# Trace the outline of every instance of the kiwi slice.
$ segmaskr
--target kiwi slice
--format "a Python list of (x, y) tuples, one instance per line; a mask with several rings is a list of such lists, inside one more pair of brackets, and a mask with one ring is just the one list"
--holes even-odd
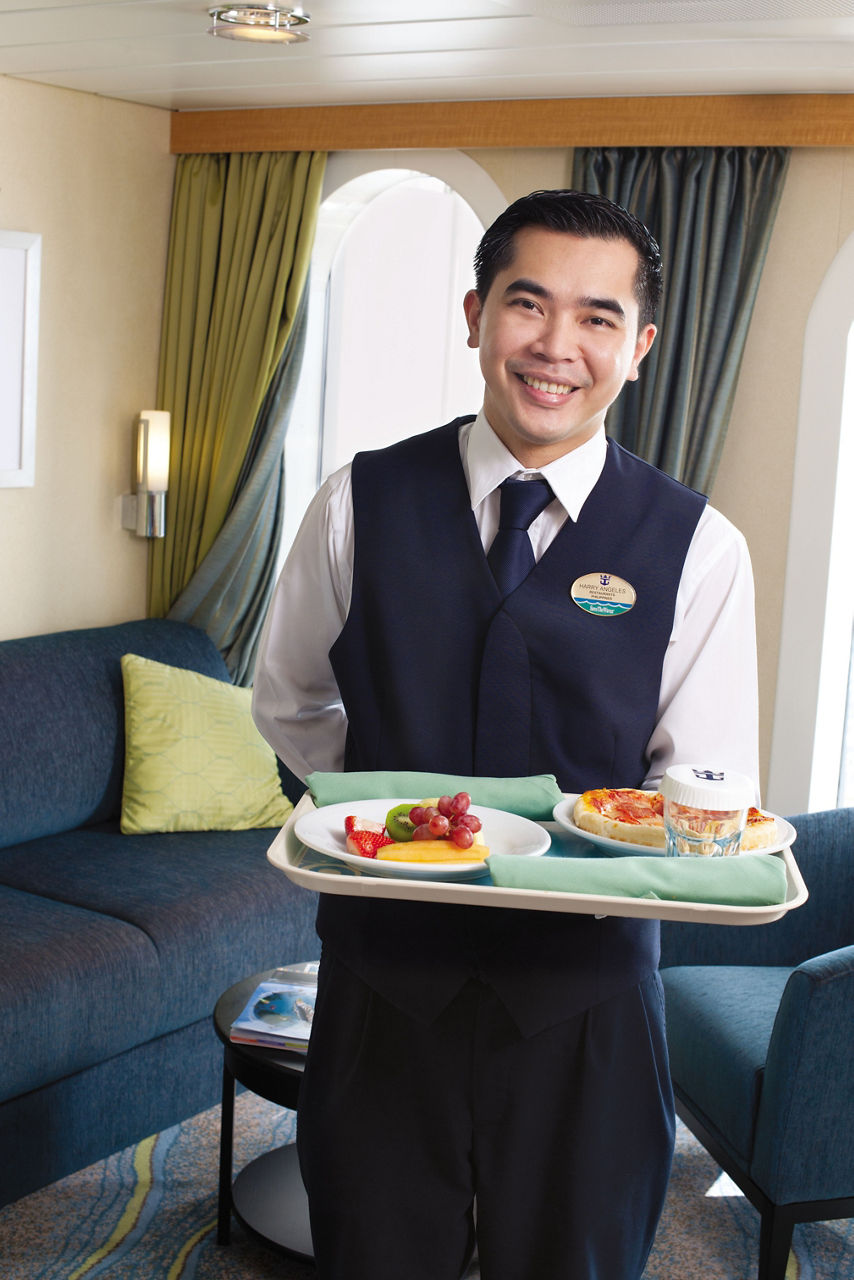
[(409, 817), (409, 813), (416, 801), (401, 804), (394, 807), (386, 814), (385, 824), (387, 832), (396, 842), (411, 841), (415, 827)]

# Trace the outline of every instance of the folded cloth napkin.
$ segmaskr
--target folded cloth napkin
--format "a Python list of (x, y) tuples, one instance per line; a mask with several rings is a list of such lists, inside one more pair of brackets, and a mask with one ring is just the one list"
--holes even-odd
[(696, 902), (721, 905), (758, 906), (782, 904), (787, 897), (787, 879), (784, 861), (772, 854), (748, 854), (731, 857), (710, 858), (634, 856), (617, 858), (528, 857), (509, 854), (493, 854), (486, 859), (493, 883), (505, 887), (561, 891), (576, 894)]
[(465, 791), (471, 795), (473, 804), (517, 814), (536, 821), (551, 821), (554, 807), (563, 797), (553, 774), (514, 778), (481, 778), (423, 772), (376, 771), (339, 773), (314, 772), (305, 779), (317, 807), (335, 803), (365, 799), (394, 798), (417, 800)]

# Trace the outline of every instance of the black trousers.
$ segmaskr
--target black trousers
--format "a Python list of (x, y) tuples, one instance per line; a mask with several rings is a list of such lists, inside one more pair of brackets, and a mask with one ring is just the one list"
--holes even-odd
[(477, 1240), (482, 1280), (639, 1280), (653, 1240), (668, 1181), (674, 1138), (673, 1104), (664, 1036), (662, 988), (657, 974), (635, 987), (533, 1037), (522, 1038), (494, 991), (473, 980), (435, 1022), (426, 1025), (391, 1006), (334, 959), (325, 957), (298, 1115), (298, 1148), (309, 1201), (318, 1280), (460, 1280)]

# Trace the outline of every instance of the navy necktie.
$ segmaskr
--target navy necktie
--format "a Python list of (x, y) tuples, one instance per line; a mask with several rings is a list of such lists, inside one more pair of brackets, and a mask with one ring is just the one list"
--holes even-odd
[(547, 481), (540, 477), (528, 480), (508, 479), (500, 486), (500, 515), (499, 528), (487, 558), (503, 599), (513, 591), (529, 574), (535, 563), (528, 528), (533, 521), (551, 501), (554, 495)]

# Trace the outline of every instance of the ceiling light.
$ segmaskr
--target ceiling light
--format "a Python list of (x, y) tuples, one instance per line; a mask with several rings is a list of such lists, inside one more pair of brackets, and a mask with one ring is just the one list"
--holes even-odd
[(209, 13), (214, 22), (207, 33), (224, 38), (261, 42), (302, 42), (309, 38), (295, 29), (309, 23), (309, 16), (298, 9), (287, 9), (274, 4), (264, 5), (238, 5), (210, 8)]

